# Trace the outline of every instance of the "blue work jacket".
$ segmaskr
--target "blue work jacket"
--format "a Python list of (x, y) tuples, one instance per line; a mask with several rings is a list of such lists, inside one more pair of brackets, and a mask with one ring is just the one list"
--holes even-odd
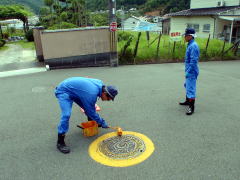
[(104, 119), (100, 117), (98, 113), (96, 113), (95, 105), (98, 98), (99, 97), (101, 97), (102, 91), (103, 83), (101, 80), (89, 78), (79, 77), (73, 77), (67, 79), (60, 83), (56, 89), (56, 94), (61, 93), (67, 93), (72, 100), (77, 103), (80, 107), (84, 109), (87, 116), (93, 120), (97, 121), (97, 123), (101, 124)]
[(188, 42), (188, 44), (185, 57), (185, 74), (186, 78), (197, 78), (197, 77), (199, 73), (198, 62), (200, 54), (200, 51), (198, 46), (196, 42), (195, 42), (193, 38), (192, 40)]

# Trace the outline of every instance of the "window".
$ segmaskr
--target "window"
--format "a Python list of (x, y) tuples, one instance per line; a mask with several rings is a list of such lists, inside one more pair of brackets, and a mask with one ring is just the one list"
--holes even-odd
[(203, 27), (203, 32), (210, 32), (210, 24), (204, 24)]
[(199, 32), (199, 24), (187, 24), (187, 28), (191, 28), (195, 29), (196, 32)]

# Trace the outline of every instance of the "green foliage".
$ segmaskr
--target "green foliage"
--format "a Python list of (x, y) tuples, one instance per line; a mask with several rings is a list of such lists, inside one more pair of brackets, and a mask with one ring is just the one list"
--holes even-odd
[(39, 14), (39, 10), (42, 5), (43, 7), (43, 0), (0, 0), (0, 5), (10, 5), (17, 4), (21, 5), (30, 9), (37, 14)]
[[(180, 11), (180, 10), (189, 9), (190, 5), (190, 0), (117, 0), (117, 7), (119, 10), (122, 6), (123, 7), (127, 10), (131, 8), (138, 8), (136, 9), (141, 10), (144, 12), (150, 11), (161, 10), (161, 13), (162, 15), (166, 13)], [(108, 0), (86, 0), (86, 3), (88, 10), (94, 11), (99, 10), (107, 10), (108, 8)]]
[(79, 27), (74, 24), (66, 22), (62, 22), (58, 24), (55, 24), (49, 27), (48, 29), (50, 30), (63, 29), (68, 29), (75, 28)]
[(21, 29), (16, 29), (15, 32), (14, 32), (9, 36), (25, 36), (25, 32)]
[[(162, 14), (166, 13), (179, 11), (184, 9), (188, 9), (190, 4), (190, 0), (117, 0), (117, 8), (120, 9), (123, 5), (125, 9), (136, 8), (142, 10), (143, 12), (150, 11), (158, 10), (162, 10)], [(39, 14), (39, 9), (44, 5), (44, 1), (49, 7), (49, 4), (54, 5), (51, 1), (55, 1), (54, 0), (0, 0), (0, 5), (19, 4), (23, 5), (32, 9), (37, 14)], [(107, 10), (108, 8), (108, 0), (85, 0), (86, 2), (86, 9), (89, 11), (103, 10)], [(62, 6), (68, 6), (71, 2), (75, 1), (83, 1), (81, 0), (56, 0), (56, 1), (60, 1)]]
[(90, 24), (93, 24), (95, 26), (107, 26), (108, 24), (108, 14), (106, 13), (99, 13), (95, 14), (91, 14), (90, 17)]
[[(146, 36), (141, 36), (139, 44), (138, 51), (135, 61), (137, 64), (140, 63), (166, 62), (180, 62), (184, 61), (185, 53), (187, 45), (188, 44), (184, 42), (184, 38), (182, 41), (176, 43), (175, 54), (173, 51), (174, 42), (170, 40), (169, 35), (163, 35), (161, 38), (159, 52), (159, 57), (156, 57), (157, 53), (157, 45), (158, 41), (153, 41), (160, 35), (156, 33), (150, 33), (150, 47), (148, 47), (148, 42)], [(231, 50), (222, 57), (222, 53), (223, 41), (215, 39), (211, 39), (208, 48), (206, 52), (206, 47), (207, 39), (201, 38), (197, 38), (196, 41), (198, 44), (201, 52), (200, 59), (202, 61), (214, 60), (229, 59), (235, 59), (240, 57), (233, 56), (235, 55)], [(133, 59), (133, 50), (136, 44), (138, 32), (124, 32), (130, 34), (134, 37), (133, 38), (130, 44), (125, 51), (124, 58), (122, 55), (125, 47), (129, 40), (122, 40), (118, 42), (118, 51), (120, 62), (120, 64), (127, 64), (133, 62), (132, 57)], [(232, 45), (227, 43), (225, 47), (225, 51)], [(122, 38), (123, 31), (118, 31), (118, 35), (119, 33)]]
[(133, 49), (129, 48), (128, 47), (124, 53), (123, 55), (123, 51), (122, 49), (119, 55), (119, 63), (120, 65), (129, 64), (133, 64), (134, 62), (134, 60)]
[(16, 28), (14, 27), (10, 27), (9, 30), (10, 34), (14, 34), (16, 32)]
[(46, 15), (50, 14), (50, 9), (46, 7), (42, 7), (39, 12), (40, 14), (40, 16), (48, 16)]
[(0, 39), (0, 47), (3, 47), (6, 43), (6, 41), (2, 39)]
[(62, 12), (60, 16), (62, 22), (63, 21), (67, 21), (68, 20), (68, 16), (67, 12)]
[(120, 51), (119, 56), (119, 63), (122, 64), (129, 64), (134, 62), (134, 57), (132, 48), (129, 48), (133, 40), (134, 36), (132, 35), (130, 35), (127, 40), (127, 37), (125, 43), (124, 41), (124, 45), (123, 47)]
[(19, 5), (9, 5), (5, 6), (0, 6), (0, 19), (19, 19), (23, 21), (26, 21), (27, 17), (32, 15), (32, 13), (27, 9), (23, 6)]
[(5, 45), (5, 46), (0, 47), (0, 51), (4, 51), (8, 49), (9, 47)]
[(12, 42), (15, 44), (19, 44), (22, 48), (27, 49), (35, 49), (35, 47), (34, 42), (29, 42), (24, 40), (20, 40), (22, 41)]
[[(62, 24), (60, 27), (56, 25), (59, 24), (66, 22), (70, 22), (68, 23), (74, 24), (79, 27), (86, 26), (89, 18), (88, 14), (85, 7), (85, 0), (44, 0), (45, 5), (49, 7), (41, 8), (40, 13), (40, 24), (46, 28), (52, 27), (50, 28), (57, 29), (61, 28)], [(67, 29), (68, 28), (72, 28), (72, 26), (70, 27), (66, 25), (66, 23), (65, 24)]]
[(9, 36), (9, 32), (3, 32), (3, 37), (4, 39), (8, 39)]
[(52, 6), (54, 4), (54, 0), (44, 0), (44, 4), (47, 6)]
[(34, 41), (33, 30), (31, 29), (27, 31), (25, 35), (26, 39), (30, 42)]
[(118, 41), (128, 41), (126, 40), (131, 39), (129, 38), (133, 35), (129, 32), (125, 31), (119, 31), (118, 36)]

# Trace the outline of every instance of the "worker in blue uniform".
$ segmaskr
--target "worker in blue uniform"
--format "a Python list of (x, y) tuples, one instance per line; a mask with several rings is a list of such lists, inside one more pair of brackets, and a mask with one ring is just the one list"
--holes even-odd
[(195, 107), (196, 89), (196, 83), (199, 73), (198, 60), (199, 62), (200, 51), (198, 46), (194, 39), (196, 36), (195, 30), (192, 28), (187, 28), (184, 35), (185, 35), (185, 39), (188, 43), (186, 51), (185, 60), (185, 81), (184, 86), (186, 89), (186, 98), (185, 102), (178, 103), (181, 105), (187, 105), (186, 115), (192, 115), (194, 112)]
[(55, 95), (58, 100), (61, 110), (61, 117), (60, 122), (58, 126), (58, 135), (57, 148), (60, 152), (65, 153), (70, 153), (70, 148), (66, 145), (64, 140), (65, 136), (69, 129), (69, 120), (71, 115), (72, 107), (73, 101), (84, 110), (88, 120), (93, 120), (97, 122), (100, 127), (104, 128), (108, 128), (108, 125), (106, 121), (96, 113), (95, 105), (98, 98), (100, 98), (104, 101), (114, 100), (115, 96), (119, 93), (115, 86), (105, 86), (101, 80), (91, 78), (79, 77), (72, 77), (65, 80), (58, 85), (55, 90)]

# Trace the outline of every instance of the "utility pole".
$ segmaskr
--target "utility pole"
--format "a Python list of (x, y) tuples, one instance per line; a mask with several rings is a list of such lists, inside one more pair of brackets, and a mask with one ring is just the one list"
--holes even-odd
[(124, 6), (122, 6), (121, 9), (121, 27), (124, 32), (124, 25), (125, 17)]
[(117, 25), (116, 10), (116, 0), (109, 0), (109, 22), (110, 40), (110, 49), (111, 53), (110, 58), (110, 66), (114, 67), (118, 66), (118, 62), (117, 45), (117, 32), (116, 34), (117, 29)]
[(116, 0), (109, 0), (109, 24), (113, 23), (111, 22), (116, 22)]

